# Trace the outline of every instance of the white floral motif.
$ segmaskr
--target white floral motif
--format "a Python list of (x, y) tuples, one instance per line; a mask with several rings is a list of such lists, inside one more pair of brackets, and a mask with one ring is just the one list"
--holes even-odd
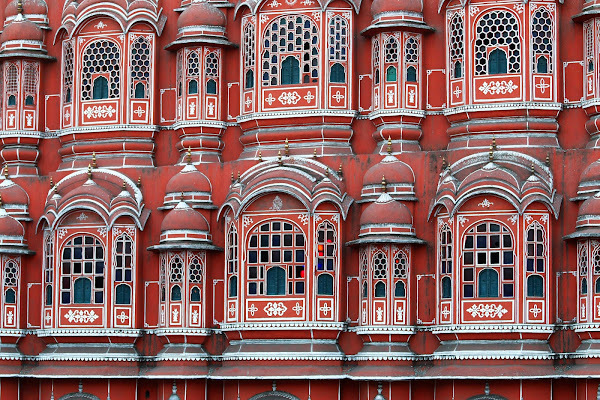
[(492, 204), (493, 206), (493, 202), (490, 202), (486, 197), (482, 202), (477, 205), (480, 206), (483, 208), (489, 208)]
[(272, 8), (273, 8), (277, 7), (281, 5), (282, 4), (277, 1), (277, 0), (273, 0), (267, 5)]
[(340, 103), (341, 100), (345, 98), (345, 96), (341, 94), (339, 90), (331, 97), (338, 103)]
[(399, 321), (403, 321), (404, 319), (404, 309), (402, 307), (398, 307), (396, 311), (397, 316), (397, 320)]
[(276, 316), (283, 316), (287, 308), (282, 302), (269, 302), (264, 308), (264, 310), (269, 317)]
[(14, 315), (12, 310), (7, 313), (7, 324), (12, 325), (13, 323), (13, 321)]
[(334, 214), (331, 218), (331, 220), (337, 223), (338, 221), (339, 223), (339, 214)]
[(248, 309), (250, 313), (251, 316), (254, 316), (256, 311), (258, 311), (258, 309), (253, 302), (250, 307)]
[(244, 216), (242, 220), (242, 223), (244, 228), (248, 226), (253, 223), (253, 219), (252, 218), (248, 216)]
[(102, 237), (106, 237), (107, 233), (107, 227), (100, 227), (102, 228), (98, 228), (97, 231)]
[(291, 309), (296, 312), (297, 315), (300, 315), (301, 311), (305, 310), (303, 309), (305, 308), (298, 303), (300, 302), (296, 302), (295, 306)]
[(83, 212), (82, 211), (80, 215), (75, 218), (80, 221), (84, 221), (88, 219), (88, 216)]
[(63, 316), (71, 323), (92, 323), (99, 317), (94, 310), (70, 310)]
[(510, 221), (512, 225), (516, 225), (514, 224), (516, 223), (518, 219), (518, 215), (516, 214), (512, 216), (509, 218), (509, 222)]
[(311, 93), (310, 89), (305, 96), (303, 97), (308, 103), (312, 103), (310, 102), (316, 97)]
[(273, 201), (272, 205), (270, 208), (270, 210), (275, 211), (279, 211), (281, 210), (283, 206), (283, 202), (281, 198), (278, 196), (276, 196)]
[(517, 89), (518, 89), (518, 86), (514, 84), (512, 80), (507, 81), (495, 81), (485, 82), (479, 87), (479, 91), (486, 95), (489, 94), (493, 95), (498, 94), (502, 94), (511, 93)]
[(198, 323), (199, 315), (198, 311), (196, 310), (195, 309), (192, 313), (192, 322), (193, 324), (197, 324)]
[(379, 306), (376, 310), (376, 320), (379, 321), (383, 321), (383, 314), (384, 310), (380, 307)]
[(523, 13), (524, 9), (524, 5), (522, 4), (516, 4), (512, 7), (520, 14)]
[(97, 29), (100, 30), (108, 26), (102, 21), (99, 22), (95, 25), (93, 26)]
[(536, 303), (533, 308), (529, 309), (529, 312), (533, 314), (534, 318), (537, 318), (540, 313), (542, 313), (542, 309), (538, 308), (538, 306)]
[(300, 214), (298, 217), (298, 219), (304, 224), (302, 225), (307, 225), (309, 221), (309, 214)]
[(318, 309), (321, 311), (325, 317), (327, 317), (330, 311), (334, 310), (333, 309), (328, 303), (326, 303)]
[(548, 214), (545, 214), (541, 216), (540, 219), (542, 222), (546, 223), (548, 222), (548, 218), (549, 218)]
[(465, 222), (468, 222), (469, 220), (468, 218), (459, 215), (457, 218), (457, 222), (462, 226), (460, 227), (464, 227)]
[(59, 239), (62, 239), (67, 233), (68, 232), (67, 229), (59, 229), (58, 231), (58, 235)]
[(265, 100), (269, 105), (270, 107), (275, 100), (276, 100), (272, 95), (270, 92), (269, 95)]
[(83, 112), (87, 118), (104, 118), (111, 117), (118, 111), (111, 105), (108, 106), (104, 105), (99, 106), (90, 106), (86, 108)]
[(479, 8), (476, 6), (471, 6), (469, 10), (470, 17), (471, 16), (473, 16), (477, 14), (478, 12), (479, 14)]
[(234, 315), (235, 317), (236, 311), (236, 306), (233, 302), (228, 309), (229, 314), (233, 317)]
[(121, 322), (119, 323), (124, 324), (126, 320), (130, 319), (129, 318), (129, 316), (124, 313), (126, 312), (123, 311), (118, 315), (115, 317)]
[(471, 314), (472, 317), (489, 318), (502, 318), (504, 314), (505, 314), (509, 311), (501, 305), (487, 304), (481, 304), (477, 305), (473, 305), (468, 309), (466, 311)]
[(279, 102), (284, 105), (294, 105), (298, 103), (298, 102), (301, 98), (299, 94), (295, 91), (293, 92), (282, 92), (280, 96), (278, 98)]

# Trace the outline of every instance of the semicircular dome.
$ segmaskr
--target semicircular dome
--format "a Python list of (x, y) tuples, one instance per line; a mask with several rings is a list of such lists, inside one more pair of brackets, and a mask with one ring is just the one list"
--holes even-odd
[(423, 5), (422, 0), (374, 0), (371, 7), (371, 12), (373, 16), (388, 12), (408, 12), (423, 13)]
[(206, 1), (193, 3), (179, 16), (177, 23), (178, 29), (182, 29), (195, 26), (212, 26), (225, 27), (226, 23), (226, 18), (224, 13), (216, 7)]

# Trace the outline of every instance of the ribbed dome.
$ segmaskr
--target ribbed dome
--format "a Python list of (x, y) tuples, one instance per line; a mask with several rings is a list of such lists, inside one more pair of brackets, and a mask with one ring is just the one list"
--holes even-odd
[(130, 4), (129, 8), (129, 12), (130, 11), (137, 9), (147, 9), (153, 11), (155, 10), (155, 6), (154, 8), (150, 1), (146, 0), (135, 0)]
[(18, 40), (23, 41), (32, 41), (43, 42), (43, 32), (36, 24), (19, 16), (14, 21), (7, 25), (2, 34), (0, 39), (0, 43), (5, 43), (5, 42)]
[(161, 225), (161, 232), (183, 230), (208, 232), (209, 228), (208, 223), (203, 215), (189, 207), (186, 202), (179, 202), (179, 204), (166, 215)]
[[(41, 15), (48, 15), (48, 8), (46, 2), (43, 0), (22, 0), (23, 10), (23, 14), (30, 15), (30, 14)], [(18, 0), (10, 1), (5, 9), (5, 18), (16, 16), (18, 13)]]
[(29, 198), (25, 190), (20, 186), (11, 180), (5, 179), (0, 185), (0, 194), (3, 204), (16, 204), (29, 205)]
[(178, 173), (169, 180), (166, 187), (166, 193), (196, 192), (211, 192), (211, 187), (210, 182), (206, 176), (199, 171), (192, 164), (188, 164)]
[(600, 219), (600, 191), (593, 196), (590, 197), (581, 204), (579, 211), (578, 216), (598, 216)]
[(15, 219), (8, 214), (4, 208), (0, 208), (0, 236), (24, 237), (24, 229), (22, 225)]
[(415, 179), (413, 172), (410, 167), (393, 156), (388, 155), (380, 162), (369, 169), (365, 174), (363, 180), (363, 186), (372, 185), (380, 185), (383, 177), (385, 176), (386, 182), (390, 185), (401, 183), (408, 184), (414, 184)]
[(183, 29), (188, 27), (205, 25), (212, 26), (225, 27), (226, 23), (226, 18), (224, 13), (214, 6), (205, 1), (193, 3), (178, 17), (178, 28)]
[(391, 198), (387, 193), (383, 193), (377, 200), (366, 208), (362, 214), (360, 220), (360, 225), (383, 224), (390, 224), (397, 225), (404, 224), (408, 225), (412, 224), (412, 216), (410, 210), (403, 204)]
[(422, 13), (423, 7), (422, 0), (374, 0), (372, 4), (371, 9), (372, 16), (375, 16), (385, 12), (411, 12)]

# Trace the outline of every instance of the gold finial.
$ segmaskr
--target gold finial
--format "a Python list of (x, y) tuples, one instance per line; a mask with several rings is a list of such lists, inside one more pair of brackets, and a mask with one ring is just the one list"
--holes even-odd
[(0, 208), (3, 208), (2, 198), (0, 194)]
[(489, 156), (489, 161), (492, 162), (494, 158), (494, 154), (493, 156), (494, 150), (493, 145), (490, 145)]
[(97, 168), (96, 155), (94, 150), (92, 157), (92, 168), (96, 169)]
[(532, 162), (530, 170), (531, 170), (531, 173), (532, 175), (535, 174), (535, 166), (534, 162)]
[(92, 179), (92, 169), (91, 164), (88, 164), (88, 169), (87, 174), (89, 179)]
[(125, 179), (122, 184), (122, 188), (125, 192), (127, 185)]
[(137, 182), (137, 187), (140, 188), (141, 186), (141, 176), (139, 176)]
[(8, 166), (9, 165), (5, 164), (3, 173), (6, 180), (7, 179), (9, 178), (9, 173)]
[(17, 5), (17, 10), (19, 14), (22, 14), (23, 12), (23, 5), (22, 0), (18, 0)]
[(545, 161), (547, 167), (550, 167), (550, 153), (547, 153)]
[(329, 176), (329, 169), (330, 168), (326, 167), (325, 172), (326, 177), (328, 178)]
[(382, 177), (382, 182), (381, 182), (383, 189), (384, 194), (386, 191), (387, 193), (387, 182), (384, 175)]
[(493, 136), (492, 143), (492, 147), (494, 151), (497, 151), (497, 147), (496, 143), (495, 136)]
[(232, 183), (235, 182), (234, 173), (232, 170), (231, 175), (231, 181)]
[(444, 155), (442, 158), (442, 170), (446, 170), (448, 168), (448, 164), (446, 159)]
[(180, 201), (182, 201), (183, 203), (184, 199), (184, 193), (183, 190), (180, 194), (180, 198), (181, 196)]
[(54, 184), (52, 176), (50, 176), (50, 187), (53, 188), (54, 186)]
[(338, 173), (341, 179), (343, 176), (343, 174), (342, 163), (340, 163), (338, 171)]
[(263, 161), (262, 157), (262, 153), (260, 150), (258, 156), (258, 161), (261, 162)]
[(241, 179), (241, 175), (239, 170), (238, 169), (237, 176), (237, 180), (240, 181)]
[(191, 147), (188, 147), (186, 154), (186, 160), (187, 164), (192, 164), (192, 158), (191, 151)]
[(288, 157), (289, 155), (289, 142), (287, 137), (285, 140), (285, 156)]
[(388, 136), (387, 147), (387, 153), (391, 155), (392, 153), (392, 143), (391, 136)]
[(278, 153), (278, 164), (281, 166), (283, 164), (281, 152), (280, 150)]
[(313, 158), (315, 158), (316, 160), (317, 156), (317, 149), (315, 148), (313, 152)]

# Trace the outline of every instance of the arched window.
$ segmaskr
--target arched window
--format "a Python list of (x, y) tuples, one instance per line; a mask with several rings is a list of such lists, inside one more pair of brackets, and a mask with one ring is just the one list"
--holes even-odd
[(38, 94), (38, 88), (39, 76), (38, 69), (39, 67), (37, 63), (25, 63), (24, 72), (24, 80), (23, 89), (25, 97), (25, 106), (35, 106), (35, 98)]
[(497, 74), (506, 74), (508, 69), (508, 63), (505, 51), (501, 49), (497, 48), (490, 52), (489, 57), (488, 68), (488, 72), (490, 75)]
[(63, 66), (62, 70), (63, 76), (63, 99), (66, 104), (71, 103), (72, 99), (72, 92), (74, 73), (74, 55), (73, 46), (71, 41), (65, 41), (63, 47)]
[(193, 287), (190, 293), (190, 301), (193, 302), (200, 302), (201, 300), (200, 290), (197, 286)]
[(462, 289), (464, 298), (483, 297), (489, 298), (498, 297), (501, 292), (503, 298), (510, 298), (514, 296), (515, 273), (513, 240), (511, 233), (507, 227), (495, 222), (482, 222), (468, 229), (463, 239), (462, 256)]
[(372, 55), (374, 82), (377, 86), (380, 82), (380, 47), (379, 43), (378, 38), (376, 35), (375, 37), (373, 37)]
[(386, 70), (386, 82), (396, 82), (397, 80), (397, 71), (396, 67), (393, 66), (389, 66)]
[(44, 273), (45, 295), (45, 305), (49, 306), (53, 304), (53, 295), (54, 261), (54, 241), (52, 233), (48, 230), (44, 230)]
[(5, 301), (6, 304), (16, 304), (16, 289), (18, 288), (19, 272), (19, 267), (17, 261), (9, 260), (5, 262), (4, 269), (4, 279)]
[(442, 293), (441, 295), (443, 299), (448, 299), (452, 297), (452, 287), (451, 278), (447, 276), (443, 278), (442, 277), (441, 284), (442, 289)]
[[(305, 290), (306, 244), (305, 237), (300, 228), (291, 222), (278, 220), (271, 220), (254, 227), (247, 238), (247, 275), (247, 291), (249, 295), (278, 294), (304, 294)], [(285, 287), (287, 281), (287, 292)]]
[(330, 78), (330, 82), (333, 83), (344, 83), (346, 82), (346, 78), (345, 69), (340, 63), (336, 63), (331, 66)]
[(292, 56), (288, 56), (282, 63), (281, 70), (281, 84), (285, 85), (288, 84), (298, 84), (300, 81), (300, 64), (296, 57)]
[(146, 88), (150, 88), (151, 69), (152, 71), (151, 58), (151, 43), (145, 36), (139, 36), (131, 45), (130, 68), (132, 87), (131, 94), (132, 98), (141, 99), (149, 98)]
[(5, 74), (6, 82), (5, 87), (7, 99), (7, 106), (17, 106), (17, 96), (19, 88), (19, 83), (18, 68), (13, 64), (9, 64), (6, 70), (6, 76)]
[(104, 300), (104, 275), (105, 271), (104, 250), (102, 243), (96, 238), (90, 235), (74, 236), (63, 246), (61, 257), (61, 269), (60, 273), (61, 279), (61, 304), (86, 304), (91, 303), (98, 304), (102, 304)]
[(597, 278), (595, 284), (595, 294), (600, 294), (600, 278)]
[(92, 286), (90, 278), (82, 278), (75, 279), (74, 284), (74, 297), (73, 304), (91, 304), (91, 286)]
[(527, 297), (544, 297), (543, 278), (539, 275), (530, 275), (527, 279)]
[(133, 282), (134, 253), (134, 246), (133, 241), (127, 234), (123, 234), (114, 239), (114, 255), (113, 259), (114, 277), (114, 282)]
[(217, 85), (215, 80), (213, 79), (209, 79), (206, 83), (206, 94), (217, 94)]
[(533, 65), (535, 66), (534, 72), (541, 73), (551, 73), (552, 69), (554, 37), (553, 19), (551, 13), (544, 7), (539, 7), (534, 12), (531, 20), (532, 52)]
[(276, 86), (282, 84), (313, 83), (318, 82), (319, 66), (319, 31), (317, 26), (310, 17), (300, 14), (275, 17), (265, 30), (262, 38), (264, 51), (262, 53), (262, 78), (263, 86)]
[(34, 106), (35, 104), (34, 97), (30, 95), (25, 98), (25, 106)]
[(366, 299), (368, 296), (368, 286), (367, 282), (363, 282), (362, 293), (363, 299)]
[(526, 235), (527, 242), (526, 253), (526, 271), (530, 272), (545, 273), (545, 246), (544, 231), (541, 225), (537, 222), (536, 222), (528, 227)]
[(508, 73), (521, 73), (521, 46), (519, 34), (519, 25), (518, 18), (511, 12), (507, 10), (493, 10), (482, 15), (477, 22), (474, 53), (475, 63), (475, 75), (501, 74)]
[(254, 87), (254, 79), (255, 57), (255, 28), (253, 23), (249, 22), (244, 28), (243, 40), (243, 44), (242, 48), (244, 64), (245, 74), (245, 88), (250, 89)]
[(493, 269), (484, 269), (479, 273), (478, 282), (478, 297), (483, 298), (494, 298), (498, 297), (498, 289), (499, 283), (498, 272)]
[(334, 280), (332, 275), (328, 274), (320, 274), (317, 279), (317, 288), (318, 286), (317, 293), (319, 295), (333, 295), (333, 290)]
[(286, 274), (284, 269), (280, 267), (272, 267), (267, 270), (267, 295), (285, 295), (286, 279)]
[(449, 38), (450, 42), (449, 48), (450, 58), (450, 63), (454, 65), (452, 79), (458, 79), (462, 77), (463, 73), (462, 69), (464, 56), (464, 28), (463, 17), (460, 12), (456, 12), (450, 22), (450, 34)]
[(173, 285), (171, 289), (171, 301), (180, 301), (182, 300), (181, 287), (178, 285)]
[(127, 305), (131, 304), (131, 287), (128, 285), (124, 284), (120, 284), (116, 286), (115, 293), (115, 304), (122, 305)]
[(11, 95), (8, 97), (7, 104), (9, 106), (16, 106), (16, 97), (15, 95)]
[[(82, 100), (102, 99), (109, 98), (118, 98), (120, 94), (121, 72), (121, 52), (119, 46), (113, 41), (103, 39), (92, 42), (84, 49), (82, 59), (82, 71), (81, 80)], [(101, 75), (102, 81), (98, 75)]]
[(11, 289), (7, 289), (5, 293), (5, 304), (15, 304), (16, 302), (16, 293), (14, 289), (10, 288)]
[(586, 277), (581, 280), (581, 294), (583, 295), (587, 295), (588, 291), (588, 286)]
[(396, 281), (394, 295), (397, 298), (402, 298), (406, 297), (406, 288), (404, 282), (400, 281), (398, 281), (397, 283)]
[(198, 94), (198, 81), (195, 79), (193, 79), (188, 82), (188, 93), (189, 95), (193, 95)]
[(235, 298), (236, 296), (237, 298), (237, 276), (232, 276), (229, 280), (229, 297)]
[(93, 84), (93, 94), (92, 96), (94, 100), (103, 99), (107, 99), (109, 96), (108, 82), (107, 78), (103, 77), (104, 76), (100, 76), (95, 78)]
[(388, 266), (387, 257), (384, 252), (378, 251), (373, 257), (373, 264), (372, 264), (374, 288), (374, 297), (385, 297), (386, 293), (386, 287), (385, 282), (387, 279), (387, 272)]
[(409, 82), (417, 82), (417, 71), (415, 67), (411, 66), (407, 68), (406, 75), (406, 81)]

